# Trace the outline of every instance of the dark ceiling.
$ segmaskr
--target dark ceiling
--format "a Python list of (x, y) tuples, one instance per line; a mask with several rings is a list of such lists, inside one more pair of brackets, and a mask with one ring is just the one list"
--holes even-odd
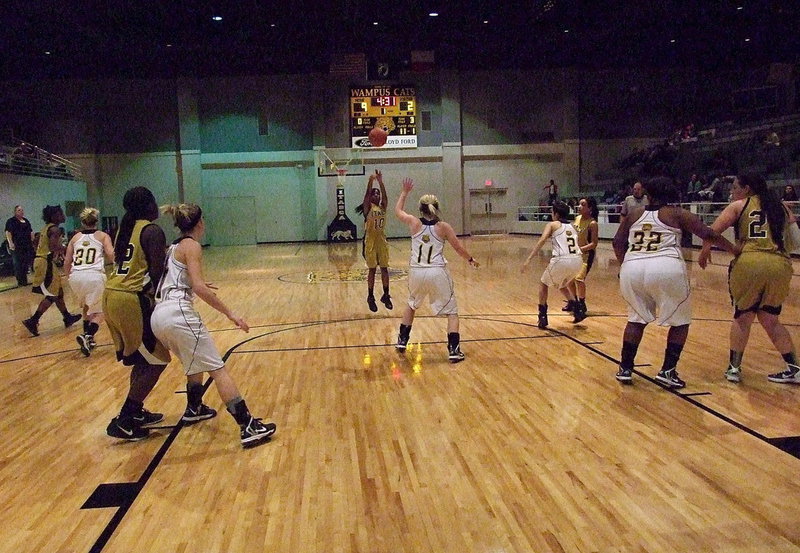
[(326, 72), (333, 55), (360, 52), (377, 61), (388, 61), (400, 68), (409, 63), (411, 50), (434, 50), (437, 67), (464, 69), (559, 67), (589, 67), (693, 66), (712, 68), (800, 61), (800, 0), (536, 0), (525, 2), (492, 2), (488, 0), (441, 0), (420, 2), (341, 0), (326, 1), (194, 0), (27, 0), (4, 1), (0, 18), (0, 80), (56, 77), (159, 77)]

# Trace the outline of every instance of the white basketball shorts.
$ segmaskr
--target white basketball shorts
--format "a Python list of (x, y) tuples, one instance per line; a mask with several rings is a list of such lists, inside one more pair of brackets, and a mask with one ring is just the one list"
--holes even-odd
[(190, 375), (218, 370), (223, 367), (224, 363), (207, 329), (190, 302), (173, 300), (158, 303), (155, 307), (151, 317), (151, 325), (154, 335), (173, 353), (181, 360), (185, 374)]
[(620, 284), (622, 296), (628, 304), (628, 322), (647, 324), (655, 320), (661, 326), (681, 326), (691, 323), (690, 284), (685, 262), (681, 259), (669, 257), (659, 257), (651, 259), (637, 259), (623, 262), (620, 272)]
[(425, 299), (429, 298), (431, 309), (438, 316), (444, 316), (458, 313), (457, 301), (454, 292), (453, 282), (446, 267), (435, 267), (415, 268), (411, 267), (409, 271), (409, 278), (408, 282), (409, 292), (408, 305), (416, 311)]
[(87, 306), (87, 315), (103, 313), (102, 304), (103, 295), (106, 279), (105, 273), (93, 271), (75, 271), (71, 272), (68, 281), (79, 305), (83, 306)]
[(583, 264), (582, 256), (566, 256), (562, 257), (552, 257), (541, 277), (541, 282), (547, 286), (552, 287), (563, 288), (581, 272)]

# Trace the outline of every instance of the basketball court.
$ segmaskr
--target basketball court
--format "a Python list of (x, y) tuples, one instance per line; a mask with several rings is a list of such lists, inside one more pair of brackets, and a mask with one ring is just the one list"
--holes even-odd
[[(273, 441), (250, 451), (240, 448), (238, 430), (212, 385), (204, 401), (221, 412), (216, 418), (187, 427), (177, 423), (185, 407), (183, 371), (174, 359), (145, 406), (165, 413), (165, 426), (140, 443), (124, 443), (105, 436), (105, 426), (116, 413), (127, 389), (128, 370), (116, 362), (107, 327), (102, 324), (93, 356), (84, 359), (75, 342), (76, 328), (65, 330), (55, 309), (44, 315), (36, 339), (20, 324), (39, 300), (25, 288), (0, 292), (1, 320), (7, 331), (0, 354), (3, 455), (0, 473), (4, 498), (0, 525), (5, 551), (144, 552), (184, 551), (375, 552), (722, 551), (797, 551), (800, 544), (800, 482), (800, 420), (797, 415), (800, 386), (772, 384), (765, 377), (783, 365), (760, 326), (754, 325), (739, 385), (725, 381), (731, 309), (726, 287), (728, 255), (717, 253), (706, 272), (690, 262), (695, 317), (678, 370), (688, 386), (678, 391), (664, 389), (652, 380), (662, 361), (666, 330), (648, 326), (638, 356), (633, 386), (622, 386), (614, 379), (627, 312), (618, 291), (618, 267), (608, 242), (601, 242), (594, 267), (587, 280), (589, 318), (576, 325), (561, 310), (561, 297), (550, 291), (550, 329), (536, 328), (536, 289), (550, 252), (542, 252), (525, 275), (519, 271), (535, 237), (509, 235), (465, 239), (468, 250), (483, 265), (475, 271), (446, 247), (460, 308), (463, 363), (447, 362), (445, 319), (432, 318), (427, 306), (419, 310), (405, 355), (393, 348), (406, 297), (409, 239), (390, 240), (393, 310), (370, 313), (366, 305), (365, 270), (358, 243), (302, 243), (208, 248), (204, 256), (206, 278), (220, 288), (218, 294), (252, 326), (247, 335), (200, 301), (197, 305), (254, 415), (278, 425)], [(793, 292), (781, 316), (797, 344), (800, 305)], [(794, 260), (793, 290), (798, 290), (798, 260)]]

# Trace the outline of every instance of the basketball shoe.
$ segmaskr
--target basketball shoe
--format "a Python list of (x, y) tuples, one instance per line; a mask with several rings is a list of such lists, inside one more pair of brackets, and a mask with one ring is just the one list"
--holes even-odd
[(91, 342), (91, 336), (84, 334), (79, 334), (76, 338), (77, 343), (79, 344), (80, 350), (84, 356), (88, 357), (90, 355), (92, 347)]
[(195, 408), (187, 406), (181, 420), (188, 423), (192, 423), (213, 418), (217, 415), (217, 411), (200, 402), (200, 405)]
[(375, 300), (374, 295), (371, 294), (367, 296), (367, 301), (370, 311), (375, 312), (379, 311)]
[(623, 383), (632, 383), (632, 369), (628, 368), (624, 368), (620, 366), (618, 371), (615, 376), (617, 380)]
[(725, 373), (725, 377), (728, 381), (732, 382), (737, 383), (741, 381), (741, 369), (738, 367), (734, 367), (730, 364)]
[(391, 299), (391, 298), (388, 293), (384, 293), (381, 298), (380, 301), (384, 304), (387, 309), (391, 310), (393, 309), (393, 305)]
[(787, 369), (781, 372), (768, 375), (768, 380), (772, 382), (781, 383), (800, 383), (800, 367), (795, 365), (787, 364)]
[(134, 424), (140, 427), (145, 427), (162, 422), (165, 416), (161, 413), (154, 413), (142, 408), (141, 411), (130, 417)]
[(272, 423), (263, 424), (259, 418), (255, 418), (251, 416), (246, 424), (241, 425), (241, 445), (246, 448), (255, 446), (265, 442), (276, 432), (276, 425)]
[(82, 319), (82, 316), (79, 314), (73, 314), (67, 313), (63, 318), (65, 329), (71, 326)]
[(134, 422), (132, 417), (114, 417), (109, 424), (106, 431), (109, 436), (129, 441), (137, 441), (146, 438), (149, 434), (149, 430), (140, 426)]
[(465, 354), (460, 350), (460, 346), (458, 344), (452, 347), (448, 346), (448, 358), (451, 363), (457, 363), (465, 359)]
[(573, 300), (566, 300), (565, 305), (562, 309), (563, 312), (571, 312), (574, 310), (575, 306), (575, 301)]
[(671, 368), (673, 369), (662, 370), (656, 375), (655, 379), (669, 387), (674, 388), (682, 388), (686, 385), (684, 381), (679, 378), (676, 368)]
[(543, 329), (547, 328), (548, 324), (548, 317), (546, 313), (539, 313), (538, 316), (538, 322), (537, 324), (538, 328)]
[(36, 321), (32, 318), (28, 318), (30, 319), (23, 320), (22, 323), (30, 333), (34, 336), (39, 336), (38, 327), (38, 321)]

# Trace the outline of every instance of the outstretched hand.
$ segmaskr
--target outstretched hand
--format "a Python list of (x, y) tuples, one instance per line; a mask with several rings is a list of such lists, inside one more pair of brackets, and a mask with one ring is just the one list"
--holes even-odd
[(382, 176), (382, 172), (381, 171), (376, 169), (375, 172), (374, 178), (376, 178), (379, 184), (383, 184)]
[(248, 324), (244, 320), (244, 319), (234, 314), (230, 314), (228, 318), (239, 328), (245, 332), (249, 332), (249, 328)]
[(711, 254), (710, 250), (703, 249), (700, 253), (698, 259), (698, 264), (702, 269), (706, 268), (711, 258)]
[(413, 189), (414, 185), (413, 181), (412, 179), (407, 177), (402, 182), (403, 191), (405, 192), (409, 192)]

